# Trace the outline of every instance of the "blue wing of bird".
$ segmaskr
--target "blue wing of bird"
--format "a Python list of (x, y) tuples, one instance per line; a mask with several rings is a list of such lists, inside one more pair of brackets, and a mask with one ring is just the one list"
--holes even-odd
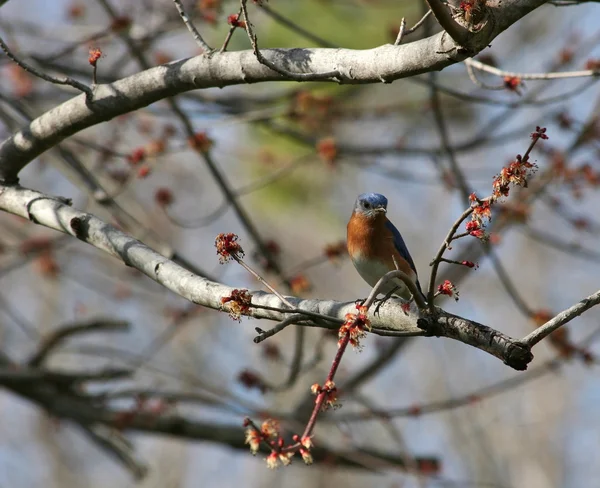
[[(417, 274), (417, 271), (414, 263), (406, 245), (400, 233), (397, 228), (393, 225), (391, 221), (387, 220), (385, 224), (387, 229), (390, 230), (393, 236), (394, 244), (396, 248), (400, 254), (408, 263), (413, 271)], [(420, 284), (417, 278), (416, 284), (418, 289), (422, 293)]]

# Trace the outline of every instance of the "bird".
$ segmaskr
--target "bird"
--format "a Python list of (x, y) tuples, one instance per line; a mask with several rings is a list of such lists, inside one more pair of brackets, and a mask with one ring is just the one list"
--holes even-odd
[[(384, 195), (376, 193), (362, 193), (356, 200), (352, 214), (347, 225), (347, 249), (352, 262), (358, 273), (373, 288), (384, 274), (390, 271), (399, 270), (404, 272), (413, 281), (422, 297), (423, 295), (414, 262), (402, 237), (398, 230), (387, 217), (387, 208), (388, 200)], [(405, 282), (397, 278), (387, 283), (380, 292), (388, 298), (392, 295), (396, 295), (406, 300), (410, 300), (412, 295)]]

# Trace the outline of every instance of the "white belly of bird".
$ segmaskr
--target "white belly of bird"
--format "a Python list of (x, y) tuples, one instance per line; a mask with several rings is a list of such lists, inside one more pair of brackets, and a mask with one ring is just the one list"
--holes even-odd
[[(363, 258), (360, 256), (356, 259), (352, 259), (354, 266), (362, 278), (372, 287), (376, 285), (380, 278), (390, 271), (387, 267), (379, 262)], [(411, 296), (403, 280), (395, 279), (386, 284), (380, 291), (381, 294), (386, 294), (398, 286), (399, 288), (394, 294), (401, 296)]]

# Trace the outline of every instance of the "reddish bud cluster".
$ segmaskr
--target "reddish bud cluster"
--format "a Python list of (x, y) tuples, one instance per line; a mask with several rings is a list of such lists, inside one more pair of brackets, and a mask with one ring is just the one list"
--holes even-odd
[(480, 19), (480, 15), (482, 11), (482, 4), (485, 3), (485, 0), (462, 0), (459, 5), (458, 9), (462, 16), (465, 21), (472, 24), (477, 23)]
[(132, 22), (131, 18), (127, 16), (118, 16), (113, 19), (113, 20), (110, 27), (112, 31), (116, 32), (125, 30), (129, 28), (131, 26)]
[(278, 345), (277, 345), (272, 342), (267, 342), (263, 347), (262, 352), (263, 356), (267, 359), (274, 361), (281, 361), (283, 358), (281, 351)]
[(231, 293), (231, 296), (221, 297), (221, 304), (223, 305), (227, 304), (227, 309), (229, 314), (232, 319), (240, 321), (242, 315), (248, 314), (251, 304), (252, 295), (245, 289), (240, 290), (235, 288)]
[[(548, 337), (549, 342), (557, 351), (562, 358), (569, 359), (576, 355), (580, 356), (587, 365), (594, 361), (594, 357), (589, 351), (574, 344), (572, 342), (569, 337), (568, 329), (563, 326), (552, 332)], [(540, 327), (553, 318), (553, 315), (551, 311), (544, 309), (540, 309), (535, 312), (531, 318), (536, 328)]]
[(457, 302), (459, 298), (459, 294), (458, 291), (453, 283), (448, 280), (445, 280), (442, 284), (438, 286), (438, 293), (442, 295), (446, 295), (452, 297), (453, 297)]
[(414, 405), (410, 407), (409, 406), (408, 415), (408, 416), (412, 416), (416, 417), (421, 415), (423, 411), (422, 407), (418, 405)]
[(306, 436), (301, 438), (297, 435), (293, 435), (293, 441), (300, 444), (299, 452), (305, 464), (309, 465), (313, 463), (313, 458), (311, 452), (310, 454), (310, 449), (314, 446), (311, 437)]
[(472, 221), (467, 222), (465, 226), (466, 230), (471, 236), (476, 237), (482, 239), (486, 238), (486, 235), (484, 231), (481, 227), (481, 223), (479, 221), (475, 220), (470, 220)]
[(338, 346), (340, 345), (342, 340), (347, 336), (349, 336), (349, 342), (354, 348), (358, 348), (360, 351), (360, 339), (366, 337), (366, 330), (370, 331), (371, 329), (370, 321), (367, 316), (367, 308), (361, 305), (357, 304), (356, 307), (359, 313), (355, 314), (350, 313), (345, 315), (345, 321), (338, 331)]
[(281, 252), (281, 247), (276, 241), (271, 239), (265, 242), (266, 252), (269, 254), (269, 258), (262, 253), (259, 249), (253, 253), (253, 257), (255, 261), (259, 262), (262, 268), (266, 271), (274, 271), (274, 264), (273, 260), (279, 256)]
[(129, 154), (127, 156), (127, 161), (132, 165), (136, 165), (140, 163), (145, 160), (146, 156), (146, 152), (144, 148), (140, 147), (135, 149)]
[(201, 18), (206, 22), (212, 24), (216, 24), (218, 15), (222, 10), (222, 0), (198, 0), (196, 4), (197, 8), (200, 12)]
[(513, 91), (519, 93), (519, 89), (522, 85), (522, 81), (520, 77), (514, 76), (505, 76), (503, 79), (503, 84), (506, 89), (510, 91)]
[(174, 199), (173, 194), (171, 190), (165, 187), (161, 187), (156, 190), (155, 195), (155, 201), (159, 206), (164, 207), (168, 206), (172, 203)]
[(560, 128), (564, 129), (568, 129), (572, 128), (573, 124), (573, 119), (567, 112), (563, 111), (556, 115), (556, 119), (558, 122)]
[(155, 51), (153, 54), (155, 64), (160, 65), (168, 63), (173, 59), (172, 55), (171, 55), (164, 51)]
[(596, 187), (600, 186), (600, 170), (594, 169), (588, 162), (576, 167), (568, 165), (561, 153), (557, 152), (554, 156), (553, 161), (553, 170), (556, 177), (561, 179), (570, 187), (573, 197), (577, 199), (582, 197), (583, 193), (584, 185), (588, 185), (592, 187)]
[(222, 0), (198, 0), (197, 4), (197, 8), (200, 10), (211, 9), (217, 9), (221, 8)]
[(149, 165), (145, 164), (138, 168), (137, 175), (137, 177), (141, 179), (148, 177), (151, 173), (151, 169)]
[(213, 145), (213, 141), (207, 136), (206, 132), (199, 132), (188, 138), (188, 144), (194, 149), (204, 153), (208, 152)]
[(567, 64), (569, 63), (573, 60), (574, 56), (574, 52), (572, 49), (568, 48), (563, 48), (559, 53), (558, 59), (560, 64)]
[(50, 278), (56, 278), (60, 271), (60, 267), (53, 251), (49, 250), (45, 250), (40, 253), (34, 260), (34, 264), (40, 274), (45, 277)]
[(324, 162), (326, 162), (332, 168), (338, 155), (338, 151), (336, 142), (333, 137), (327, 137), (317, 142), (316, 149), (318, 154)]
[(11, 64), (7, 66), (8, 76), (11, 82), (13, 92), (16, 97), (19, 98), (25, 97), (31, 94), (34, 88), (34, 78), (26, 71), (16, 64)]
[[(145, 161), (149, 158), (160, 154), (164, 152), (166, 148), (166, 141), (163, 139), (156, 139), (151, 141), (145, 146), (134, 149), (126, 158), (128, 163), (133, 166), (136, 166)], [(145, 178), (151, 173), (151, 169), (149, 165), (145, 164), (140, 167), (137, 171), (138, 178)]]
[(471, 216), (473, 221), (477, 222), (478, 227), (476, 228), (483, 227), (485, 223), (491, 219), (491, 203), (489, 199), (480, 200), (474, 192), (469, 196), (469, 200), (473, 209)]
[(91, 48), (89, 52), (89, 56), (88, 60), (89, 64), (95, 67), (96, 67), (97, 62), (103, 54), (100, 48)]
[(279, 436), (279, 424), (277, 421), (270, 419), (265, 420), (261, 426), (260, 430), (255, 427), (247, 417), (244, 422), (244, 426), (246, 427), (246, 436), (245, 443), (249, 444), (252, 454), (256, 454), (260, 446), (260, 442), (270, 443), (270, 441), (275, 441)]
[(219, 259), (221, 264), (225, 263), (232, 259), (234, 255), (239, 255), (243, 256), (244, 252), (240, 245), (237, 241), (238, 241), (238, 236), (233, 233), (220, 233), (216, 238), (215, 242), (215, 246), (217, 250), (217, 254), (221, 257)]
[[(527, 187), (527, 178), (537, 169), (537, 165), (528, 162), (528, 157), (522, 158), (521, 155), (517, 155), (516, 159), (507, 166), (503, 168), (500, 173), (496, 176), (493, 182), (493, 198), (498, 199), (509, 195), (510, 185), (516, 185), (524, 187)], [(539, 137), (547, 137), (541, 132)], [(538, 134), (537, 132), (533, 134)]]
[(587, 70), (597, 71), (600, 70), (600, 59), (590, 59), (586, 61), (585, 68)]
[(531, 133), (531, 138), (534, 140), (539, 139), (546, 140), (549, 138), (546, 134), (547, 129), (543, 127), (537, 126), (535, 132)]
[(145, 395), (139, 394), (135, 398), (135, 406), (129, 409), (121, 411), (115, 414), (113, 421), (113, 426), (118, 430), (123, 430), (128, 428), (138, 415), (143, 415), (143, 419), (151, 424), (152, 420), (169, 413), (176, 404), (173, 400), (162, 398), (149, 398)]
[(84, 16), (85, 14), (85, 7), (79, 2), (73, 2), (68, 6), (67, 15), (70, 20), (75, 20), (80, 18)]
[(341, 242), (326, 245), (324, 251), (326, 257), (331, 260), (347, 255), (347, 247), (345, 241), (339, 241)]
[(474, 5), (474, 2), (471, 0), (462, 0), (459, 5), (459, 9), (463, 11), (464, 12), (469, 12), (473, 9)]
[(285, 466), (289, 465), (295, 453), (299, 451), (303, 459), (306, 464), (312, 464), (313, 460), (309, 450), (313, 447), (311, 438), (306, 436), (301, 438), (297, 435), (293, 436), (294, 445), (290, 445), (286, 446), (280, 432), (279, 422), (269, 419), (263, 422), (259, 430), (250, 419), (246, 418), (244, 422), (244, 427), (246, 427), (246, 436), (245, 443), (248, 444), (253, 455), (258, 452), (261, 442), (272, 450), (266, 459), (267, 467), (271, 469), (277, 468), (280, 463)]
[(253, 371), (246, 369), (239, 373), (237, 378), (239, 383), (240, 383), (249, 389), (257, 388), (263, 395), (267, 390), (268, 392), (268, 387), (265, 383), (261, 376), (257, 373)]
[(506, 203), (498, 208), (502, 216), (507, 219), (517, 223), (526, 223), (529, 219), (531, 211), (531, 207), (529, 204), (522, 202), (518, 202), (514, 203)]
[(246, 28), (246, 22), (242, 20), (240, 20), (240, 16), (237, 14), (232, 14), (227, 17), (227, 23), (232, 26), (238, 28)]
[(20, 247), (20, 252), (25, 255), (43, 252), (52, 250), (53, 245), (53, 241), (48, 237), (33, 237), (25, 240), (21, 242)]
[(301, 294), (311, 290), (312, 286), (310, 282), (307, 277), (303, 274), (299, 274), (294, 276), (289, 280), (292, 293), (296, 295), (301, 295)]
[(323, 412), (330, 408), (336, 409), (340, 406), (337, 402), (337, 388), (335, 384), (332, 380), (327, 380), (323, 386), (316, 383), (312, 385), (310, 389), (312, 394), (317, 396), (316, 402), (318, 401), (321, 394), (325, 396), (321, 409)]
[(463, 261), (462, 260), (461, 264), (469, 268), (477, 268), (478, 266), (477, 264), (471, 261), (465, 261), (467, 260)]
[(299, 90), (293, 100), (289, 112), (289, 117), (298, 122), (306, 129), (313, 132), (326, 130), (330, 125), (333, 119), (333, 98), (328, 95), (323, 95), (315, 94), (307, 90)]

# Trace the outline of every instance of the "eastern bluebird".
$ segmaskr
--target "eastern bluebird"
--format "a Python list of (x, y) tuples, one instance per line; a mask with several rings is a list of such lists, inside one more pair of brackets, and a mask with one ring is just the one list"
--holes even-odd
[[(386, 218), (388, 200), (385, 196), (375, 193), (365, 193), (358, 196), (350, 219), (347, 226), (347, 246), (350, 257), (356, 269), (361, 276), (371, 287), (375, 286), (381, 277), (388, 272), (398, 269), (407, 274), (414, 282), (418, 289), (422, 293), (415, 266), (413, 261), (401, 235), (394, 225)], [(407, 300), (411, 299), (411, 293), (405, 283), (398, 278), (387, 283), (380, 293), (389, 294), (394, 294)]]

